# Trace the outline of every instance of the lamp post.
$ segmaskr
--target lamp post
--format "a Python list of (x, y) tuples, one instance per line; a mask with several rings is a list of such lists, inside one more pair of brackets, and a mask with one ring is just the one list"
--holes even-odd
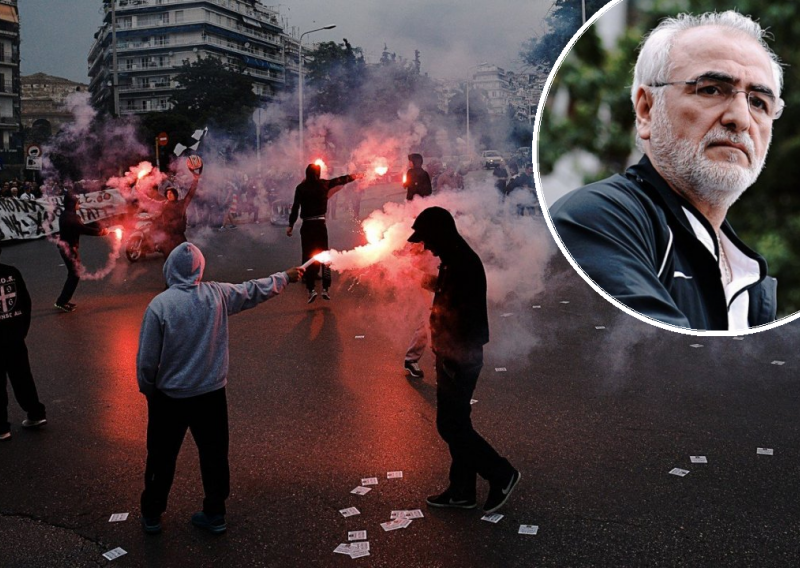
[(298, 77), (299, 81), (299, 145), (301, 161), (303, 161), (304, 147), (303, 107), (303, 82), (304, 84), (303, 73), (302, 40), (304, 36), (319, 31), (333, 29), (337, 25), (328, 25), (323, 27), (308, 31), (301, 34), (299, 42), (299, 73)]

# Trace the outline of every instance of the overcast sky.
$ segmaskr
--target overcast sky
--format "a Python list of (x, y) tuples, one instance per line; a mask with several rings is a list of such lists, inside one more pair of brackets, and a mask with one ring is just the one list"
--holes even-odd
[[(393, 0), (285, 0), (277, 6), (279, 13), (302, 32), (329, 24), (336, 24), (338, 28), (306, 36), (305, 41), (340, 41), (345, 37), (355, 46), (362, 47), (370, 60), (379, 58), (385, 42), (391, 51), (412, 61), (415, 48), (421, 51), (422, 71), (436, 78), (458, 78), (468, 76), (470, 67), (483, 62), (493, 63), (510, 70), (521, 69), (519, 52), (524, 41), (543, 33), (542, 19), (555, 0), (463, 0), (459, 1), (407, 0), (400, 2)], [(40, 72), (88, 84), (87, 57), (95, 33), (102, 21), (101, 0), (20, 0), (19, 5), (22, 41), (21, 52), (21, 71), (24, 76)]]

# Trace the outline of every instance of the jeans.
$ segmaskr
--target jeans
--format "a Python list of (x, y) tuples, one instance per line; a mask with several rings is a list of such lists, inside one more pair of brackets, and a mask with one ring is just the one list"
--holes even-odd
[[(311, 220), (309, 221), (303, 221), (300, 231), (302, 252), (302, 262), (304, 263), (320, 252), (328, 250), (328, 236), (326, 224), (324, 220)], [(320, 263), (315, 262), (311, 264), (305, 272), (304, 276), (307, 289), (310, 291), (315, 288), (315, 282), (320, 269)], [(322, 284), (325, 289), (330, 288), (332, 281), (331, 271), (329, 265), (322, 265)]]
[(474, 429), (470, 418), (471, 410), (470, 402), (483, 364), (483, 355), (481, 350), (472, 354), (461, 362), (436, 355), (437, 385), (437, 429), (441, 437), (448, 445), (452, 461), (449, 476), (450, 483), (449, 490), (456, 496), (471, 500), (475, 498), (477, 474), (492, 483), (503, 483), (510, 478), (514, 470), (510, 463), (504, 458), (483, 438)]
[(68, 271), (68, 275), (60, 295), (56, 301), (56, 304), (63, 305), (70, 301), (77, 287), (80, 280), (80, 259), (77, 249), (74, 250), (65, 243), (59, 242), (58, 249)]
[(173, 482), (177, 459), (187, 428), (191, 431), (198, 449), (201, 474), (205, 496), (202, 510), (208, 515), (226, 514), (225, 503), (230, 491), (228, 452), (229, 438), (226, 392), (223, 388), (203, 395), (181, 399), (171, 398), (157, 389), (148, 399), (147, 457), (145, 473), (145, 488), (141, 498), (141, 508), (143, 517), (157, 517), (166, 511), (169, 493)]

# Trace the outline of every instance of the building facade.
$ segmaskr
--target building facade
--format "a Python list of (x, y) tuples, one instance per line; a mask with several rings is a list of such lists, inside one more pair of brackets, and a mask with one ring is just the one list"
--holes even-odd
[(19, 52), (20, 48), (20, 30), (17, 0), (0, 0), (0, 159), (3, 165), (18, 164), (22, 163), (23, 157), (22, 153), (21, 120)]
[[(74, 116), (65, 105), (68, 96), (76, 92), (87, 91), (88, 85), (76, 82), (63, 78), (51, 76), (43, 73), (38, 73), (21, 77), (21, 120), (23, 128), (29, 132), (33, 130), (44, 136), (57, 133), (61, 126), (74, 120)], [(39, 143), (41, 140), (25, 140), (28, 142)]]
[(116, 52), (118, 80), (119, 115), (168, 110), (170, 98), (178, 87), (175, 78), (184, 63), (192, 63), (199, 58), (216, 57), (225, 63), (240, 65), (253, 80), (255, 92), (265, 101), (270, 99), (286, 84), (286, 37), (280, 25), (278, 11), (261, 4), (259, 0), (106, 0), (104, 21), (97, 33), (88, 58), (90, 83), (93, 106), (114, 111), (114, 27), (116, 31)]

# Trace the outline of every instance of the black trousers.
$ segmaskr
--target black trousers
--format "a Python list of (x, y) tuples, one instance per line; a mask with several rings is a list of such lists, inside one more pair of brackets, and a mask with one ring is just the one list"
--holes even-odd
[(466, 361), (457, 361), (436, 355), (437, 386), (437, 429), (441, 437), (448, 445), (452, 461), (449, 475), (451, 492), (463, 498), (475, 499), (477, 474), (492, 483), (505, 483), (514, 471), (508, 460), (500, 456), (494, 448), (474, 430), (470, 417), (471, 409), (470, 401), (483, 365), (482, 350), (472, 354)]
[(38, 420), (46, 417), (45, 406), (40, 402), (35, 384), (32, 375), (29, 362), (28, 351), (24, 340), (5, 342), (0, 348), (0, 389), (0, 434), (10, 431), (7, 408), (9, 402), (6, 382), (10, 382), (15, 397), (21, 408), (27, 413), (27, 417), (32, 420)]
[(223, 388), (199, 396), (182, 399), (172, 399), (159, 390), (148, 398), (147, 459), (145, 473), (145, 488), (141, 498), (142, 516), (155, 517), (166, 511), (168, 498), (175, 472), (177, 458), (187, 429), (191, 431), (198, 449), (202, 482), (205, 496), (202, 509), (207, 515), (226, 514), (225, 503), (230, 491), (230, 479), (228, 458), (229, 440), (226, 392)]
[(70, 301), (77, 287), (80, 280), (80, 260), (78, 252), (61, 242), (59, 242), (58, 247), (59, 252), (67, 268), (68, 272), (67, 278), (60, 295), (56, 301), (56, 304), (63, 305)]
[[(302, 263), (304, 263), (320, 252), (328, 250), (328, 236), (326, 224), (324, 220), (312, 220), (310, 221), (304, 221), (300, 229), (302, 253)], [(305, 271), (304, 277), (306, 286), (309, 291), (314, 289), (317, 276), (319, 274), (320, 264), (315, 262)], [(332, 280), (331, 269), (326, 265), (322, 265), (322, 280), (323, 288), (330, 288)]]

